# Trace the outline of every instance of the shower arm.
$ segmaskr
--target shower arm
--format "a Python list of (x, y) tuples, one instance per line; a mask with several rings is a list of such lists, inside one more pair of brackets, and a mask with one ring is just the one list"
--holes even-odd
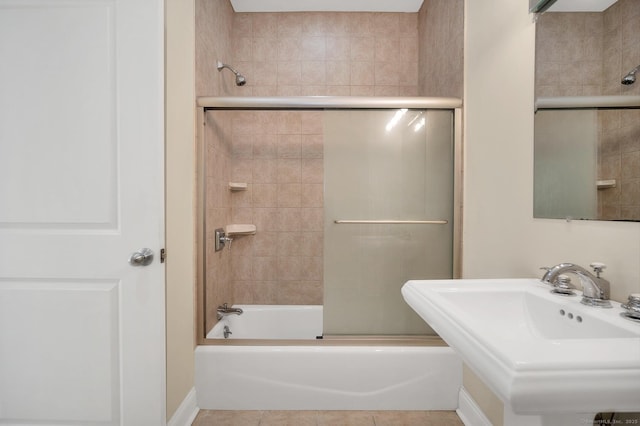
[(240, 73), (232, 67), (230, 65), (220, 62), (222, 61), (217, 61), (217, 67), (218, 71), (220, 71), (225, 68), (226, 68), (233, 72), (236, 76), (240, 75)]

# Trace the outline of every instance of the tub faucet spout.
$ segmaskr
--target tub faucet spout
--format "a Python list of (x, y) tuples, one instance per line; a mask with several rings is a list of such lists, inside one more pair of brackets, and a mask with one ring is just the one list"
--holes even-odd
[(586, 305), (598, 307), (609, 308), (612, 306), (609, 300), (610, 296), (610, 283), (605, 279), (600, 277), (600, 274), (606, 265), (599, 263), (592, 263), (590, 266), (594, 269), (595, 275), (578, 265), (570, 263), (562, 263), (548, 269), (541, 280), (544, 283), (554, 285), (557, 281), (559, 276), (564, 273), (574, 273), (579, 279), (583, 288), (583, 296), (581, 303)]
[(218, 306), (217, 311), (217, 319), (220, 320), (226, 316), (231, 315), (241, 315), (244, 311), (240, 308), (238, 308), (228, 307), (227, 303), (222, 304), (224, 305)]

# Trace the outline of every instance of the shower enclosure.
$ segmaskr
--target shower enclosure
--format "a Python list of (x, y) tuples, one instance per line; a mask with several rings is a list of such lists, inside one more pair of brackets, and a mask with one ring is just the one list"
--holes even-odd
[[(460, 143), (460, 100), (449, 98), (361, 98), (347, 97), (255, 98), (199, 98), (199, 153), (200, 229), (198, 306), (199, 342), (205, 344), (229, 343), (226, 339), (204, 339), (219, 321), (219, 305), (312, 305), (322, 308), (321, 334), (315, 331), (306, 344), (351, 338), (416, 338), (435, 334), (403, 301), (399, 289), (408, 279), (439, 279), (456, 277), (458, 266)], [(295, 320), (276, 320), (277, 328)], [(226, 328), (225, 338), (234, 330)], [(220, 239), (227, 244), (221, 250)]]

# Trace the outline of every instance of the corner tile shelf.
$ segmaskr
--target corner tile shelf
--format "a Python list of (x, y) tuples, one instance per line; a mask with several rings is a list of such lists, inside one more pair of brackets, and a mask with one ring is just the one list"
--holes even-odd
[(242, 191), (248, 190), (247, 189), (248, 186), (247, 183), (239, 182), (229, 182), (229, 190), (233, 192)]
[(225, 231), (226, 235), (230, 237), (236, 235), (252, 235), (256, 233), (256, 225), (250, 224), (230, 224), (226, 226)]
[(610, 179), (608, 180), (598, 180), (596, 181), (597, 189), (605, 189), (612, 188), (616, 187), (616, 180), (614, 179)]

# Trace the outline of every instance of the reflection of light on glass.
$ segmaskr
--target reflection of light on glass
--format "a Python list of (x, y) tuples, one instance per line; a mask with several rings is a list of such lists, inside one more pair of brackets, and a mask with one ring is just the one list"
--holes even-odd
[(414, 131), (417, 132), (423, 127), (425, 126), (426, 121), (425, 117), (423, 117), (415, 124), (414, 129)]
[(386, 126), (386, 131), (390, 131), (393, 127), (395, 127), (404, 114), (409, 110), (405, 109), (400, 109), (395, 113), (394, 117), (390, 120)]

